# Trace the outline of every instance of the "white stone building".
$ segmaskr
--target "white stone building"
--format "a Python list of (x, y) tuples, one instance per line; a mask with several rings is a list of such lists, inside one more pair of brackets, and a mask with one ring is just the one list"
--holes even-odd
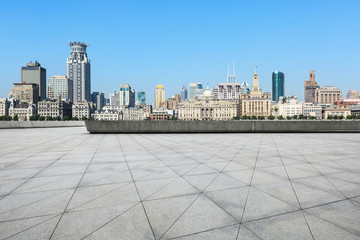
[(316, 117), (317, 119), (321, 119), (322, 117), (322, 107), (319, 105), (318, 105), (311, 103), (304, 103), (303, 106), (303, 115), (307, 116)]
[(36, 113), (36, 105), (35, 105), (31, 102), (29, 103), (23, 103), (15, 105), (14, 103), (11, 103), (9, 110), (9, 114), (13, 119), (16, 115), (17, 116), (19, 121), (29, 120), (32, 115), (33, 117)]
[(57, 100), (46, 100), (38, 102), (38, 113), (40, 116), (49, 117), (56, 118), (54, 117), (60, 116), (62, 120), (67, 115), (70, 119), (72, 116), (72, 104), (69, 102), (63, 101), (59, 99)]
[(238, 116), (238, 101), (230, 101), (214, 100), (214, 95), (210, 89), (206, 89), (203, 94), (202, 99), (199, 101), (179, 103), (178, 108), (178, 119), (181, 120), (232, 120), (233, 118)]
[(10, 101), (6, 98), (2, 98), (4, 99), (0, 99), (0, 116), (7, 115), (9, 115)]
[(77, 102), (73, 103), (72, 108), (72, 118), (76, 117), (80, 120), (84, 117), (86, 117), (88, 119), (90, 118), (92, 110), (92, 108), (89, 102), (85, 101), (80, 101), (82, 102)]
[(91, 114), (93, 115), (91, 116), (96, 120), (112, 121), (116, 121), (120, 120), (120, 116), (119, 111), (115, 110), (98, 110), (94, 112), (96, 113)]
[(303, 102), (298, 102), (298, 98), (296, 97), (285, 97), (281, 96), (279, 97), (279, 101), (278, 103), (274, 105), (274, 116), (281, 116), (285, 117), (289, 116), (291, 117), (295, 115), (299, 115), (303, 114)]

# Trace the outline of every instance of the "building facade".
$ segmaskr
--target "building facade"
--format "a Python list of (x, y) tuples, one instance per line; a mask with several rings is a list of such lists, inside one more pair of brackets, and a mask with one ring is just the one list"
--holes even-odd
[(187, 89), (185, 85), (184, 84), (181, 90), (181, 94), (180, 92), (181, 96), (181, 99), (183, 102), (187, 100), (188, 98), (188, 93)]
[(347, 116), (351, 115), (351, 110), (349, 106), (330, 106), (324, 109), (324, 119), (328, 119), (330, 115), (331, 116), (343, 117), (343, 119), (346, 119)]
[(189, 94), (188, 99), (191, 101), (193, 101), (195, 96), (197, 96), (199, 99), (199, 95), (202, 95), (203, 91), (204, 93), (203, 85), (200, 83), (190, 83), (189, 86)]
[(355, 90), (349, 90), (346, 96), (347, 99), (359, 99), (360, 97), (360, 93)]
[(258, 73), (255, 73), (253, 79), (252, 86), (252, 90), (248, 93), (244, 94), (240, 96), (240, 103), (239, 108), (240, 116), (253, 116), (253, 115), (257, 117), (261, 116), (266, 117), (270, 115), (271, 113), (271, 94), (268, 92), (262, 93), (261, 88), (260, 90), (259, 80), (257, 74)]
[(123, 120), (132, 120), (130, 121), (139, 120), (144, 120), (145, 118), (145, 113), (143, 108), (126, 108), (121, 111), (122, 118), (121, 116), (122, 121)]
[(178, 104), (178, 119), (181, 120), (230, 120), (238, 116), (238, 105), (237, 101), (231, 101), (215, 100), (212, 92), (210, 89), (206, 89), (203, 94), (201, 101), (185, 102)]
[(117, 92), (115, 90), (114, 93), (110, 93), (110, 97), (109, 101), (110, 105), (117, 106), (121, 105), (120, 104), (120, 100), (119, 93), (115, 93)]
[(165, 91), (163, 85), (159, 84), (160, 85), (157, 85), (155, 92), (155, 108), (157, 109), (161, 107), (161, 106), (165, 101)]
[(131, 90), (131, 86), (128, 84), (123, 84), (120, 86), (119, 97), (119, 102), (121, 106), (134, 107), (135, 105), (135, 91)]
[(4, 99), (0, 99), (0, 116), (9, 115), (10, 101), (6, 98), (2, 98)]
[(140, 103), (141, 104), (146, 104), (146, 93), (143, 91), (139, 91), (137, 95), (137, 99)]
[(272, 101), (277, 102), (278, 102), (280, 97), (285, 95), (285, 78), (284, 73), (277, 71), (276, 71), (272, 73)]
[(30, 103), (20, 103), (15, 105), (14, 103), (11, 103), (9, 110), (9, 115), (14, 119), (15, 116), (17, 116), (19, 121), (26, 121), (30, 119), (30, 117), (35, 115), (36, 113), (36, 105), (32, 104), (34, 103), (28, 102)]
[(303, 115), (308, 116), (314, 117), (318, 119), (321, 119), (322, 117), (322, 107), (313, 103), (304, 103), (303, 106)]
[(102, 109), (105, 105), (105, 98), (104, 93), (100, 92), (93, 92), (91, 95), (91, 103), (92, 101), (95, 105), (96, 110), (102, 110)]
[(67, 44), (71, 47), (70, 57), (67, 60), (66, 65), (67, 63), (67, 77), (72, 81), (73, 85), (73, 102), (78, 102), (86, 100), (87, 101), (91, 101), (91, 89), (90, 66), (90, 60), (87, 56), (86, 49), (89, 45), (88, 43), (78, 42), (71, 42)]
[(14, 83), (14, 86), (12, 90), (12, 98), (13, 98), (20, 101), (21, 102), (26, 103), (30, 103), (37, 104), (37, 103), (39, 99), (39, 85), (37, 84), (25, 82), (21, 82), (23, 83)]
[(72, 104), (71, 102), (67, 102), (60, 99), (56, 99), (58, 100), (46, 100), (40, 101), (39, 100), (37, 109), (40, 116), (49, 117), (55, 118), (56, 117), (60, 116), (62, 120), (65, 116), (66, 116), (70, 118), (71, 120), (72, 116)]
[(315, 91), (315, 103), (320, 104), (333, 104), (337, 101), (340, 101), (342, 97), (341, 90), (337, 88), (334, 86), (324, 86), (320, 88), (317, 88)]
[(110, 110), (106, 109), (108, 110), (96, 110), (92, 115), (92, 116), (94, 119), (94, 120), (111, 121), (116, 121), (120, 120), (120, 116), (119, 111), (115, 110)]
[(72, 101), (73, 97), (73, 85), (72, 80), (71, 80), (65, 76), (52, 76), (54, 77), (48, 79), (47, 90), (47, 98), (52, 99), (56, 99), (60, 96), (62, 97), (61, 98), (65, 100)]
[(310, 71), (309, 74), (309, 80), (305, 81), (304, 82), (304, 91), (305, 103), (314, 103), (315, 101), (315, 92), (318, 87), (319, 89), (319, 86), (315, 80), (315, 71)]
[(38, 91), (39, 100), (42, 100), (46, 98), (46, 94), (47, 90), (46, 85), (46, 69), (41, 67), (40, 62), (39, 64), (36, 60), (35, 63), (30, 62), (29, 64), (28, 62), (26, 67), (21, 67), (21, 83), (31, 83), (36, 84), (38, 85), (39, 93)]
[(281, 116), (285, 117), (289, 116), (291, 117), (295, 115), (299, 115), (303, 114), (303, 104), (302, 102), (298, 102), (298, 98), (296, 97), (286, 97), (280, 96), (280, 97), (277, 104), (275, 105), (274, 110), (275, 108), (278, 110), (275, 110), (273, 115), (276, 116)]
[(84, 117), (86, 117), (88, 119), (90, 118), (93, 108), (93, 107), (89, 102), (85, 101), (80, 101), (82, 102), (77, 102), (73, 103), (72, 108), (72, 118), (76, 117), (80, 120)]

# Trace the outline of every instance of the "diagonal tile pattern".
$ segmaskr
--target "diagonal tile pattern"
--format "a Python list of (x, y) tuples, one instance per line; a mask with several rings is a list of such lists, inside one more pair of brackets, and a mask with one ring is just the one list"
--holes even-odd
[(88, 134), (85, 128), (26, 129), (0, 129), (0, 239), (196, 239), (360, 239), (360, 134)]

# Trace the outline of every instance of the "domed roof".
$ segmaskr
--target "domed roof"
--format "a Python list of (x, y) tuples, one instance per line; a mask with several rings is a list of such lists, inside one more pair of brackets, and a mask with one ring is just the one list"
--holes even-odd
[(214, 98), (214, 94), (213, 94), (212, 90), (211, 90), (207, 87), (205, 91), (203, 92), (202, 99), (210, 99)]
[(164, 88), (162, 84), (158, 84), (156, 88)]

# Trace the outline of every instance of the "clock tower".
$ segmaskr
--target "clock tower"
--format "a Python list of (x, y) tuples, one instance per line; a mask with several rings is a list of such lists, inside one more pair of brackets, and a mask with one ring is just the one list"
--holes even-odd
[(252, 86), (252, 94), (256, 95), (261, 94), (261, 90), (259, 84), (259, 80), (256, 72), (255, 72), (253, 77)]

